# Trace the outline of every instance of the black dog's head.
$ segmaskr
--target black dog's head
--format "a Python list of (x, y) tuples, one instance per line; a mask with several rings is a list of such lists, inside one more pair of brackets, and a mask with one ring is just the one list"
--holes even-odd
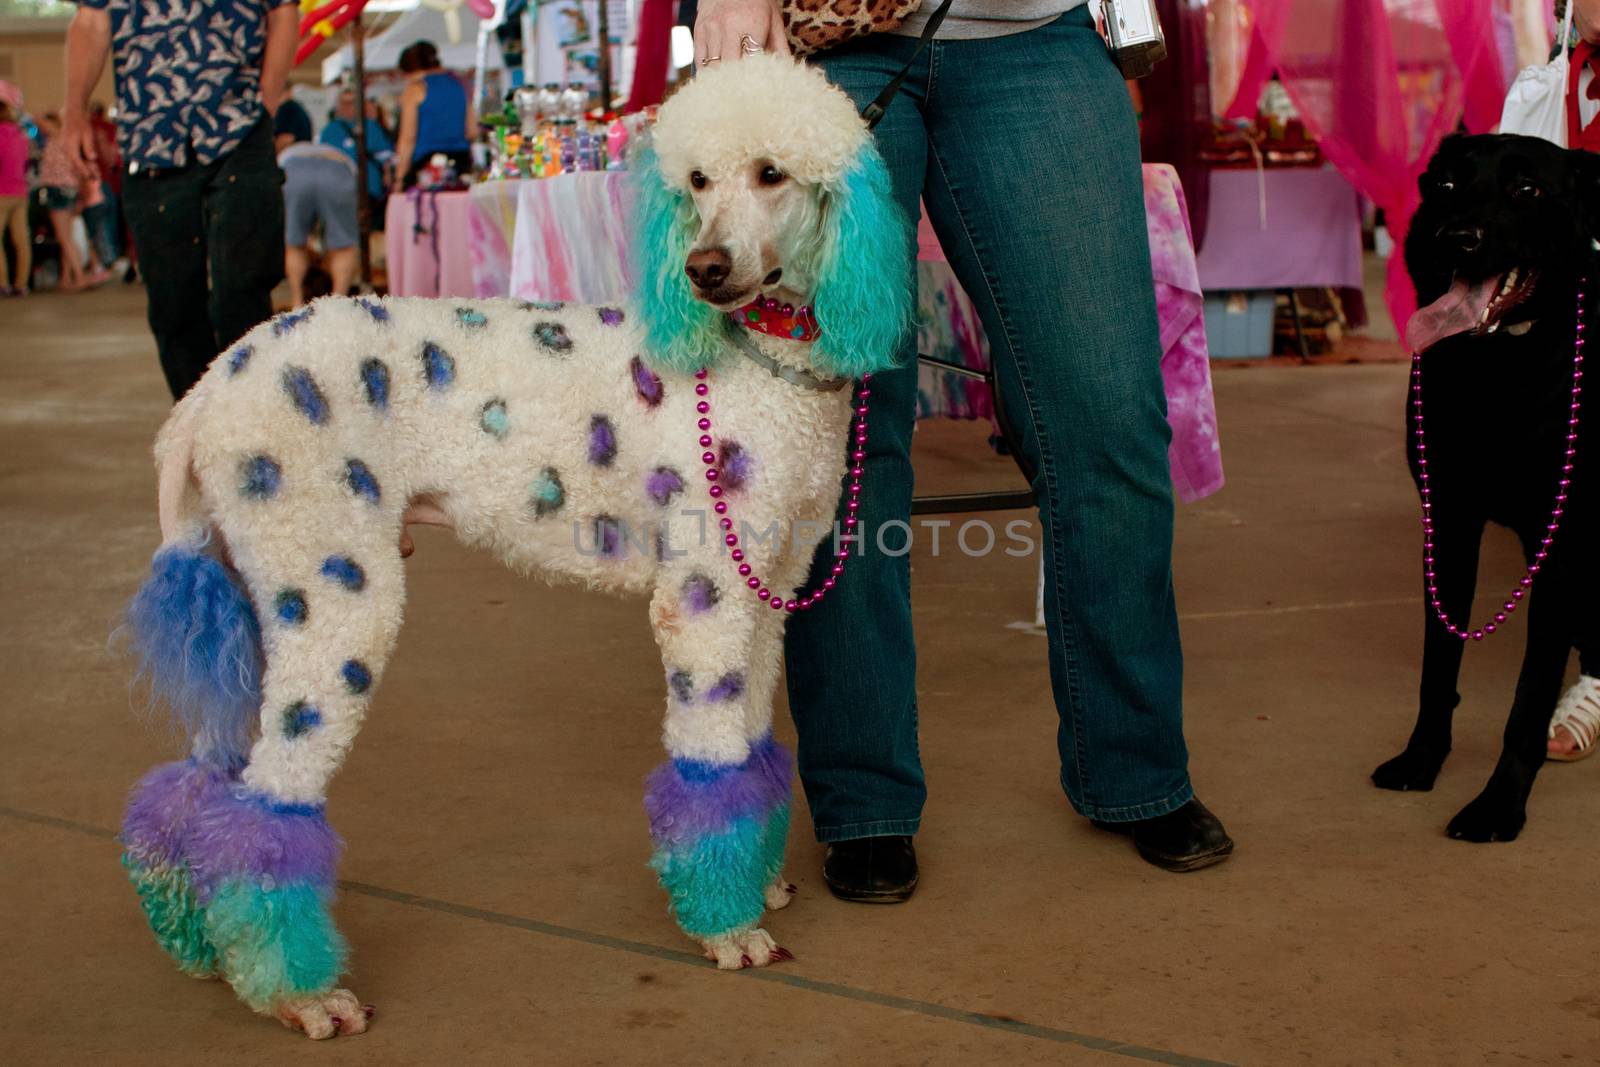
[(1446, 138), (1419, 181), (1423, 200), (1411, 223), (1405, 246), (1406, 261), (1421, 308), (1406, 329), (1408, 344), (1419, 351), (1454, 333), (1525, 333), (1544, 314), (1568, 315), (1577, 278), (1600, 267), (1600, 155), (1562, 149), (1542, 139), (1510, 135), (1479, 135)]

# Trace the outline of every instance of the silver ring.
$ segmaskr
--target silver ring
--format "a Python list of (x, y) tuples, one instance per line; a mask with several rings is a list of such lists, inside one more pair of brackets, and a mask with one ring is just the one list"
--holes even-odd
[(722, 57), (720, 56), (707, 56), (700, 61), (702, 68), (716, 62), (720, 62)]
[(751, 55), (764, 53), (765, 49), (755, 41), (751, 35), (743, 34), (740, 39), (740, 50), (743, 55)]

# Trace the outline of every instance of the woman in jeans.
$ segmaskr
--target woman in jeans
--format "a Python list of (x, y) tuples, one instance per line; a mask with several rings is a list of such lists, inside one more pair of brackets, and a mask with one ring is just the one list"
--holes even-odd
[[(1147, 240), (1136, 125), (1125, 85), (1081, 0), (955, 0), (933, 42), (919, 54), (875, 132), (913, 240), (920, 198), (956, 276), (980, 312), (1005, 402), (1032, 467), (1044, 530), (1045, 608), (1063, 787), (1074, 808), (1103, 829), (1131, 834), (1144, 858), (1168, 870), (1189, 871), (1223, 860), (1233, 847), (1220, 822), (1193, 796), (1182, 729), (1182, 657), (1170, 569), (1173, 514), (1157, 314)], [(815, 611), (791, 619), (786, 640), (788, 694), (799, 737), (798, 764), (818, 836), (827, 845), (824, 878), (840, 898), (876, 902), (904, 901), (917, 884), (914, 835), (926, 794), (918, 749), (909, 557), (876, 551), (876, 531), (885, 523), (908, 520), (912, 490), (911, 440), (916, 401), (915, 345), (907, 339), (901, 370), (876, 376), (861, 521), (865, 551), (836, 591)], [(865, 106), (906, 63), (938, 0), (928, 1), (894, 33), (870, 35), (813, 57), (834, 82)], [(736, 62), (743, 46), (786, 51), (776, 0), (701, 0), (695, 30), (698, 63)]]

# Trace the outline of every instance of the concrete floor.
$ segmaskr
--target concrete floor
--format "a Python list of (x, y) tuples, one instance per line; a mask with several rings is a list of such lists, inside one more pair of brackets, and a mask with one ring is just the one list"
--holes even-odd
[[(0, 303), (0, 675), (11, 695), (0, 712), (1, 1063), (263, 1062), (295, 1055), (345, 1063), (653, 1064), (707, 1059), (826, 1064), (1595, 1063), (1600, 1045), (1595, 829), (1600, 822), (1600, 762), (1547, 768), (1517, 844), (1472, 847), (1443, 838), (1444, 822), (1480, 788), (1494, 760), (1518, 656), (1521, 627), (1468, 653), (1455, 754), (1433, 794), (1382, 794), (1366, 776), (1408, 733), (1420, 646), (1415, 505), (1400, 451), (1404, 366), (1226, 369), (1216, 376), (1229, 488), (1179, 512), (1177, 568), (1188, 660), (1188, 727), (1198, 788), (1239, 841), (1230, 863), (1189, 877), (1158, 872), (1072, 814), (1059, 792), (1042, 639), (1007, 626), (1032, 615), (1033, 560), (915, 555), (924, 752), (932, 794), (919, 840), (923, 885), (908, 906), (873, 909), (834, 902), (821, 883), (807, 819), (796, 814), (789, 871), (801, 896), (769, 925), (799, 959), (771, 970), (730, 975), (708, 970), (670, 924), (650, 871), (640, 779), (656, 761), (660, 674), (642, 606), (518, 580), (434, 530), (421, 532), (402, 647), (329, 807), (348, 843), (338, 915), (355, 948), (351, 987), (380, 1010), (369, 1034), (316, 1047), (247, 1011), (224, 986), (184, 979), (153, 946), (111, 840), (127, 785), (175, 746), (130, 711), (126, 665), (107, 652), (106, 635), (157, 543), (148, 443), (167, 406), (136, 290)], [(929, 488), (993, 484), (1010, 473), (974, 425), (927, 424), (919, 436), (919, 470)], [(1518, 563), (1504, 537), (1485, 552), (1485, 596), (1512, 585)]]

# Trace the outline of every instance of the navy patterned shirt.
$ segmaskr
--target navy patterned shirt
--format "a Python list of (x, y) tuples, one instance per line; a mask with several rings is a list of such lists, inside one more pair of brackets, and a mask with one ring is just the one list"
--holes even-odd
[(109, 10), (121, 152), (131, 171), (210, 163), (232, 151), (265, 114), (259, 92), (260, 69), (265, 45), (267, 12), (285, 4), (285, 0), (79, 0), (84, 7)]

